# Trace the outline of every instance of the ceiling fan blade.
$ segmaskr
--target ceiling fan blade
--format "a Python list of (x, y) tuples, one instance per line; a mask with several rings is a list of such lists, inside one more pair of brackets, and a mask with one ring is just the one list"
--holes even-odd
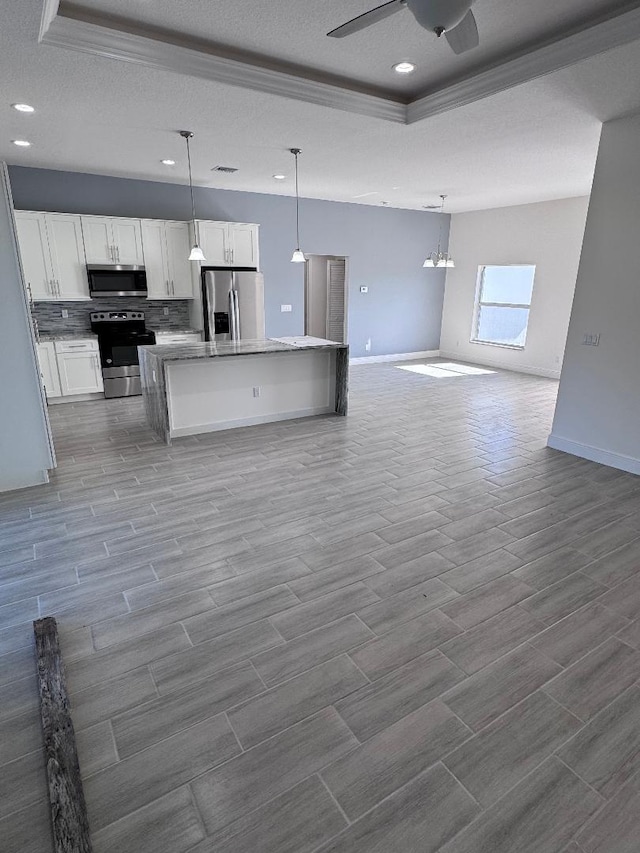
[(368, 27), (394, 14), (402, 9), (406, 6), (406, 0), (392, 0), (355, 18), (341, 26), (329, 32), (327, 35), (334, 38), (342, 38), (348, 36)]
[(479, 44), (479, 37), (476, 19), (471, 8), (461, 22), (452, 29), (446, 32), (445, 36), (452, 50), (457, 54), (461, 54), (478, 46)]

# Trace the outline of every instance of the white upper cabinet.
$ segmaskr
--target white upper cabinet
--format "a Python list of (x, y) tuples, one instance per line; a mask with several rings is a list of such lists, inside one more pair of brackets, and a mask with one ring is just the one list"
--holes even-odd
[(47, 227), (55, 282), (58, 298), (68, 300), (76, 300), (89, 298), (83, 238), (80, 215), (52, 214), (47, 217)]
[(142, 225), (144, 260), (147, 275), (148, 295), (150, 299), (178, 299), (193, 298), (191, 271), (191, 263), (188, 259), (190, 251), (189, 223), (183, 222), (167, 222), (159, 220), (143, 220)]
[(168, 260), (168, 265), (171, 294), (173, 298), (193, 298), (192, 273), (193, 262), (189, 261), (191, 246), (189, 223), (185, 222), (170, 222), (165, 222), (165, 229)]
[(170, 284), (166, 248), (164, 222), (160, 220), (142, 220), (142, 227), (143, 249), (149, 299), (167, 299), (169, 295)]
[(113, 218), (112, 225), (113, 240), (117, 258), (116, 263), (130, 265), (142, 265), (144, 261), (142, 242), (141, 221), (135, 219)]
[(53, 281), (53, 275), (44, 213), (35, 212), (15, 211), (15, 218), (24, 277), (28, 292), (33, 300), (49, 300), (54, 298)]
[(80, 215), (16, 211), (15, 216), (18, 234), (18, 238), (26, 284), (33, 300), (80, 300), (89, 299), (88, 283), (86, 273), (83, 237)]
[(112, 239), (111, 220), (107, 218), (92, 217), (82, 216), (82, 225), (87, 263), (96, 264), (114, 264), (114, 249)]
[(81, 216), (87, 263), (94, 264), (114, 264), (143, 265), (142, 232), (141, 220), (111, 217)]
[(209, 266), (231, 266), (228, 244), (228, 223), (205, 221), (197, 222), (199, 244), (203, 251), (206, 259), (205, 265)]
[(258, 226), (251, 224), (235, 224), (231, 223), (229, 226), (229, 247), (231, 255), (231, 264), (236, 267), (258, 267)]
[(206, 258), (205, 266), (238, 267), (247, 267), (258, 268), (259, 263), (258, 248), (258, 225), (252, 224), (206, 221), (197, 222), (199, 242)]

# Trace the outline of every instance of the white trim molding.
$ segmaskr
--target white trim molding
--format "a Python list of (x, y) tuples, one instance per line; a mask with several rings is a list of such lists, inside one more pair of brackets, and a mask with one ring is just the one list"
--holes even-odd
[(338, 416), (333, 408), (323, 406), (275, 414), (268, 414), (220, 422), (203, 424), (178, 428), (170, 427), (170, 439), (220, 431), (225, 431), (230, 429), (305, 418), (326, 415)]
[(435, 350), (431, 351), (423, 351), (407, 353), (350, 358), (350, 365), (404, 361), (410, 361), (431, 358), (436, 358), (440, 356), (440, 350)]
[(606, 450), (577, 442), (552, 434), (548, 436), (547, 447), (579, 457), (633, 474), (640, 475), (640, 459)]
[(503, 362), (493, 361), (487, 358), (476, 358), (465, 355), (463, 358), (460, 353), (441, 351), (440, 356), (457, 362), (475, 364), (511, 372), (533, 375), (556, 380), (560, 378), (561, 370), (553, 370), (526, 365), (505, 365)]
[(311, 68), (301, 68), (297, 74), (284, 66), (280, 68), (258, 64), (254, 56), (231, 58), (229, 47), (190, 41), (181, 33), (156, 33), (155, 37), (140, 32), (139, 22), (86, 9), (67, 0), (45, 0), (39, 39), (46, 44), (174, 72), (394, 122), (411, 124), (480, 100), (551, 73), (640, 38), (640, 0), (628, 0), (620, 10), (589, 17), (567, 32), (562, 31), (517, 53), (492, 61), (442, 88), (425, 92), (409, 103), (390, 93), (378, 95), (359, 90), (355, 81), (331, 82)]

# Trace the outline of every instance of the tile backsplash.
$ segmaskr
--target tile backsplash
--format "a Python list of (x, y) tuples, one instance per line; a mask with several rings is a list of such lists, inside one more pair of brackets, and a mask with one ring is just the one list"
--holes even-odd
[[(40, 334), (49, 335), (90, 332), (90, 313), (100, 311), (144, 311), (147, 328), (157, 330), (174, 330), (188, 328), (190, 324), (189, 309), (191, 300), (172, 300), (168, 301), (126, 298), (96, 299), (79, 302), (72, 301), (46, 302), (35, 302), (31, 308)], [(69, 313), (67, 318), (62, 317), (63, 308)], [(164, 308), (168, 309), (168, 317), (164, 313)]]

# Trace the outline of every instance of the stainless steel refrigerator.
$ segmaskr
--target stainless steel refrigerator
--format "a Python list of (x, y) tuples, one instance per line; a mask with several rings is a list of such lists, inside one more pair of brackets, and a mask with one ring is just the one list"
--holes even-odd
[(244, 339), (265, 339), (264, 284), (263, 274), (253, 271), (243, 271), (228, 269), (212, 269), (202, 271), (202, 298), (204, 318), (204, 333), (206, 341), (224, 341)]

